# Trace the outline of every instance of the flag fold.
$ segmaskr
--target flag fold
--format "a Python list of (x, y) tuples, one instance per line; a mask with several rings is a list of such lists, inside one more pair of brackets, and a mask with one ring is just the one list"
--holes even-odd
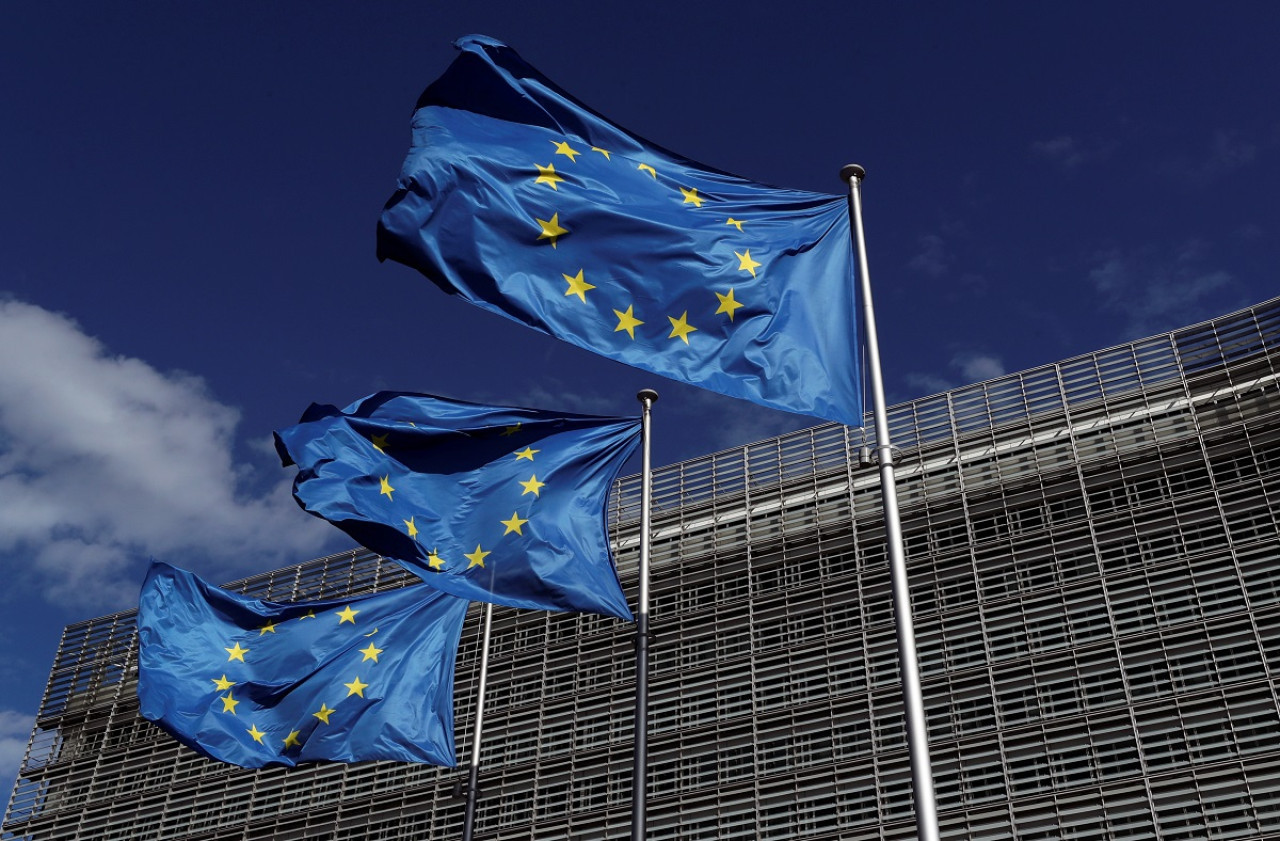
[(159, 562), (152, 565), (142, 589), (138, 611), (140, 712), (181, 742), (207, 757), (248, 768), (322, 761), (394, 760), (454, 766), (453, 689), (455, 659), (468, 602), (423, 585), (337, 600), (275, 604), (217, 588), (189, 573)]
[(298, 464), (293, 494), (304, 509), (331, 522), (367, 548), (414, 570), (431, 586), (467, 599), (530, 609), (594, 612), (630, 620), (631, 614), (617, 576), (608, 539), (605, 507), (612, 482), (639, 442), (640, 420), (486, 406), (422, 394), (382, 391), (342, 409), (314, 404), (297, 425), (275, 433), (283, 464)]
[(631, 366), (759, 404), (857, 426), (862, 424), (852, 254), (847, 197), (764, 186), (696, 163), (645, 141), (591, 111), (522, 60), (510, 47), (482, 35), (456, 41), (461, 56), (422, 95), (412, 120), (412, 146), (378, 225), (378, 256), (416, 268), (442, 289), (498, 314)]

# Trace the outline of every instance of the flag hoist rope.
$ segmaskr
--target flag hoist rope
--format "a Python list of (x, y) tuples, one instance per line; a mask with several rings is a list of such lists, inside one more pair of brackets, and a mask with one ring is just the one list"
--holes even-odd
[(860, 189), (866, 170), (856, 163), (841, 168), (840, 177), (849, 187), (849, 201), (863, 310), (864, 338), (871, 384), (887, 549), (892, 584), (893, 602), (912, 777), (914, 806), (919, 841), (939, 841), (935, 796), (912, 615), (909, 585), (904, 553), (889, 432), (863, 227)]

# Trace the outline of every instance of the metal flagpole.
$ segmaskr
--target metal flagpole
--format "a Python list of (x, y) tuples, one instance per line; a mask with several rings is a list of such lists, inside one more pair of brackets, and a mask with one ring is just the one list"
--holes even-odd
[(653, 389), (643, 389), (636, 395), (642, 406), (642, 467), (641, 534), (639, 568), (639, 590), (636, 623), (636, 702), (634, 732), (634, 763), (632, 789), (632, 841), (644, 841), (646, 832), (648, 659), (649, 623), (649, 581), (652, 483), (651, 478), (650, 429), (650, 409), (659, 396)]
[(862, 218), (860, 189), (866, 170), (856, 163), (841, 168), (840, 177), (848, 185), (851, 217), (858, 261), (858, 271), (863, 309), (868, 369), (870, 373), (887, 547), (892, 583), (893, 601), (912, 775), (917, 830), (919, 841), (939, 841), (933, 778), (929, 754), (927, 725), (925, 717), (897, 498), (892, 451), (885, 402)]
[(481, 656), (471, 757), (466, 793), (466, 802), (462, 835), (462, 841), (472, 841), (475, 814), (478, 795), (478, 779), (485, 698), (493, 607), (493, 603), (486, 603), (483, 623)]

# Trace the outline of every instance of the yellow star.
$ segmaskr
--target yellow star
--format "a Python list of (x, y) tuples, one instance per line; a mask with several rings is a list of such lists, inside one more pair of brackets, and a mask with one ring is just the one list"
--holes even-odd
[(323, 703), (321, 708), (318, 712), (311, 714), (315, 717), (319, 719), (325, 724), (329, 724), (329, 716), (336, 710), (327, 708), (327, 704)]
[(348, 622), (355, 624), (355, 616), (359, 611), (351, 609), (349, 605), (344, 607), (344, 609), (335, 613), (340, 617), (340, 624)]
[(513, 435), (521, 429), (522, 422), (518, 422), (514, 425), (505, 427), (502, 433), (501, 432), (502, 437), (508, 437)]
[(518, 512), (514, 512), (511, 518), (508, 520), (499, 521), (507, 527), (504, 535), (514, 532), (522, 536), (521, 526), (529, 521), (518, 517)]
[(585, 292), (597, 288), (584, 280), (584, 270), (580, 269), (576, 276), (562, 275), (568, 283), (568, 288), (564, 294), (567, 296), (576, 294), (584, 304), (586, 300)]
[(379, 649), (371, 642), (368, 647), (359, 651), (364, 655), (362, 662), (373, 660), (376, 664), (378, 661), (378, 655), (382, 653), (384, 649)]
[(383, 433), (385, 434), (372, 436), (371, 441), (374, 447), (381, 452), (385, 452), (385, 448), (387, 444), (389, 433)]
[(380, 494), (388, 496), (389, 500), (393, 500), (392, 494), (395, 489), (389, 484), (389, 475), (380, 478), (381, 485)]
[(242, 648), (238, 642), (236, 642), (234, 648), (225, 648), (229, 655), (229, 661), (234, 660), (238, 660), (241, 662), (245, 662), (244, 655), (250, 650)]
[(535, 219), (542, 229), (538, 239), (550, 239), (553, 248), (556, 247), (558, 237), (568, 234), (568, 230), (560, 226), (557, 213), (553, 214), (550, 220)]
[(726, 296), (719, 293), (715, 293), (720, 302), (720, 307), (716, 310), (716, 314), (726, 313), (733, 322), (736, 309), (742, 307), (743, 304), (735, 300), (733, 287), (731, 288)]
[(218, 679), (211, 679), (215, 684), (218, 690), (223, 691), (229, 690), (236, 682), (228, 680), (225, 675)]
[(726, 222), (727, 225), (733, 225), (741, 232), (742, 230), (743, 220), (737, 220), (733, 218), (729, 218)]
[(547, 183), (554, 189), (558, 191), (558, 182), (564, 181), (564, 178), (556, 173), (553, 164), (549, 164), (545, 166), (535, 164), (540, 173), (535, 183), (538, 184)]
[(433, 549), (427, 559), (429, 565), (432, 569), (439, 570), (443, 568), (445, 562), (438, 554), (437, 550)]
[(734, 252), (740, 261), (739, 270), (751, 272), (752, 277), (756, 277), (756, 273), (755, 269), (762, 264), (752, 259), (750, 254), (750, 250), (746, 249), (744, 253)]
[(418, 533), (415, 523), (416, 517), (412, 517), (408, 520), (402, 520), (406, 528), (408, 536), (412, 538), (416, 538)]
[(629, 333), (630, 338), (634, 340), (634, 328), (644, 323), (644, 322), (634, 317), (633, 312), (633, 305), (629, 305), (628, 309), (624, 312), (616, 310), (613, 310), (619, 321), (618, 325), (615, 328), (614, 332), (618, 332), (625, 330)]
[(517, 460), (524, 459), (532, 461), (534, 460), (533, 455), (541, 451), (530, 447), (527, 447), (523, 450), (515, 453)]
[(484, 560), (491, 552), (482, 550), (478, 543), (475, 552), (463, 555), (470, 561), (468, 569), (476, 566), (485, 567)]
[(687, 323), (687, 310), (679, 318), (679, 319), (667, 316), (672, 325), (672, 330), (668, 338), (680, 337), (687, 346), (689, 343), (688, 334), (697, 330), (697, 328)]
[(609, 151), (602, 148), (593, 146), (590, 150), (602, 154), (607, 160), (611, 160), (611, 156)]
[(576, 162), (576, 157), (580, 152), (570, 147), (567, 142), (548, 141), (553, 143), (556, 147), (556, 154), (564, 155), (570, 158), (571, 162)]
[(260, 636), (261, 636), (268, 632), (272, 633), (276, 633), (276, 623), (273, 622), (269, 622), (260, 628)]
[(532, 493), (536, 496), (540, 496), (540, 488), (546, 484), (537, 480), (536, 473), (527, 481), (518, 482), (524, 488), (522, 495)]
[(227, 713), (235, 714), (235, 707), (241, 702), (233, 698), (232, 694), (229, 691), (226, 696), (221, 696), (220, 699), (223, 704), (222, 712)]
[(298, 738), (300, 734), (300, 731), (295, 730), (290, 732), (288, 736), (283, 741), (283, 746), (285, 750), (291, 747), (300, 747), (301, 743)]
[(353, 682), (344, 684), (349, 689), (348, 696), (355, 695), (363, 698), (363, 689), (368, 687), (369, 685), (361, 682), (360, 678), (357, 676)]
[(256, 724), (251, 724), (251, 728), (247, 731), (256, 742), (261, 744), (263, 739), (266, 734), (264, 731), (260, 731), (256, 728)]
[(642, 171), (646, 171), (653, 176), (656, 180), (656, 171), (653, 166), (648, 164), (642, 163), (638, 165), (638, 169)]
[(688, 204), (692, 204), (700, 208), (704, 200), (703, 198), (699, 197), (696, 188), (691, 188), (687, 189), (682, 187), (680, 190), (684, 197), (683, 203)]
[(314, 610), (309, 610), (307, 613), (299, 617), (299, 621), (304, 620), (307, 618), (316, 618)]

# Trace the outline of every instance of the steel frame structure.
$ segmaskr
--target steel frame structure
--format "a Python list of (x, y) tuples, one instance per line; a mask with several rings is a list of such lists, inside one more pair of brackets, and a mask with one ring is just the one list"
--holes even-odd
[[(1207, 323), (895, 406), (889, 412), (942, 836), (949, 839), (1263, 839), (1280, 831), (1280, 365), (1279, 298)], [(908, 839), (914, 835), (889, 584), (872, 430), (826, 425), (655, 470), (653, 475), (648, 839)], [(5, 839), (448, 839), (459, 835), (463, 808), (455, 793), (467, 770), (383, 763), (247, 771), (216, 765), (182, 748), (136, 715), (133, 614), (126, 612), (71, 625), (65, 631), (3, 827)], [(494, 612), (476, 839), (626, 839), (629, 831), (634, 662), (632, 627), (611, 619), (499, 609)], [(412, 576), (366, 552), (335, 555), (236, 582), (233, 589), (279, 600), (331, 597), (404, 585)], [(610, 499), (611, 526), (624, 584), (635, 589), (641, 477), (620, 479)], [(481, 610), (475, 605), (464, 633), (456, 684), (458, 755), (465, 758), (476, 685)]]

